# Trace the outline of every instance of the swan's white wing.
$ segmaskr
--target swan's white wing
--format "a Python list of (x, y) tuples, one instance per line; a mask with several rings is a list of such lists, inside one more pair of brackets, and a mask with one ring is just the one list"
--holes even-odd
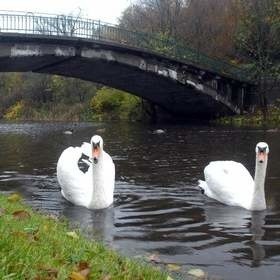
[(84, 142), (83, 143), (81, 147), (81, 151), (82, 153), (90, 158), (92, 157), (92, 148), (90, 143)]
[[(106, 177), (109, 183), (114, 185), (115, 179), (115, 166), (113, 161), (110, 155), (108, 154), (104, 151), (104, 161), (105, 167), (104, 169), (107, 175)], [(114, 187), (113, 188), (114, 190)]]
[(62, 195), (68, 200), (77, 205), (81, 205), (85, 206), (89, 203), (91, 195), (92, 195), (91, 190), (90, 183), (92, 182), (90, 178), (90, 173), (89, 171), (85, 173), (81, 172), (78, 166), (78, 162), (82, 154), (82, 149), (78, 147), (70, 147), (65, 149), (61, 155), (58, 161), (57, 168), (57, 174), (58, 180), (62, 190)]
[(206, 195), (228, 205), (240, 206), (247, 207), (243, 204), (249, 203), (248, 199), (250, 199), (254, 186), (254, 181), (247, 169), (241, 164), (233, 161), (215, 161), (206, 166), (204, 170), (206, 185), (202, 186), (204, 190)]

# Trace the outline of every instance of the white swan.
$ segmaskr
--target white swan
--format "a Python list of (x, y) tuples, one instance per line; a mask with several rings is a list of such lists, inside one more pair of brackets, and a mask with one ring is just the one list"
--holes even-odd
[[(62, 152), (57, 164), (57, 175), (58, 181), (61, 187), (61, 192), (64, 198), (76, 205), (83, 206), (92, 209), (99, 209), (106, 208), (113, 203), (113, 198), (115, 178), (115, 167), (111, 157), (103, 149), (103, 140), (100, 136), (96, 135), (91, 138), (90, 143), (83, 143), (81, 147), (69, 147)], [(78, 162), (82, 160), (86, 164), (87, 170), (84, 174), (79, 168)]]
[(232, 161), (215, 161), (206, 166), (204, 170), (205, 181), (199, 180), (199, 185), (204, 191), (206, 195), (225, 204), (233, 206), (239, 206), (249, 210), (262, 210), (266, 209), (266, 204), (264, 187), (269, 149), (268, 144), (261, 142), (256, 145), (256, 156), (255, 179), (253, 179), (247, 169), (240, 163)]

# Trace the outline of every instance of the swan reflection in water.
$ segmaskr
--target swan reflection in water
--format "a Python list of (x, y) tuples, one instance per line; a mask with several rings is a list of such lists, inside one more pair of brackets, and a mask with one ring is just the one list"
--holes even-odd
[(64, 208), (62, 215), (69, 219), (73, 225), (78, 227), (82, 229), (82, 232), (86, 234), (89, 238), (93, 238), (95, 240), (104, 242), (107, 246), (113, 247), (114, 231), (114, 208), (110, 207), (105, 209), (95, 210), (90, 210), (86, 208), (78, 206), (74, 206), (69, 203), (69, 206)]
[(214, 205), (206, 206), (205, 209), (205, 217), (206, 221), (214, 231), (218, 231), (225, 238), (220, 242), (229, 243), (240, 241), (240, 247), (236, 249), (236, 245), (230, 250), (233, 255), (233, 259), (237, 262), (244, 263), (244, 260), (250, 260), (250, 266), (255, 267), (261, 265), (262, 260), (264, 260), (266, 256), (264, 246), (258, 241), (261, 241), (265, 233), (265, 231), (263, 227), (265, 223), (265, 218), (268, 211), (250, 211), (237, 207), (226, 206), (214, 203)]
[(266, 256), (264, 246), (258, 242), (264, 237), (265, 231), (263, 227), (265, 223), (266, 211), (255, 211), (253, 212), (252, 213), (250, 231), (252, 235), (252, 239), (245, 244), (251, 248), (252, 254), (252, 266), (260, 266), (262, 260), (266, 258), (264, 257)]

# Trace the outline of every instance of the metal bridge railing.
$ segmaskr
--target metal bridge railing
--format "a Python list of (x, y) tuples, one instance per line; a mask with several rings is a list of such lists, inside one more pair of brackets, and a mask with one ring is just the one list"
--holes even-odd
[(250, 76), (247, 71), (218, 59), (212, 58), (171, 39), (163, 39), (151, 34), (135, 32), (124, 29), (118, 26), (96, 20), (84, 19), (77, 17), (62, 15), (39, 14), (5, 11), (0, 11), (0, 33), (12, 33), (29, 34), (59, 37), (58, 36), (83, 38), (93, 40), (99, 40), (116, 43), (128, 46), (146, 50), (161, 54), (201, 68), (210, 71), (212, 71), (223, 76), (227, 76), (241, 81), (250, 82)]

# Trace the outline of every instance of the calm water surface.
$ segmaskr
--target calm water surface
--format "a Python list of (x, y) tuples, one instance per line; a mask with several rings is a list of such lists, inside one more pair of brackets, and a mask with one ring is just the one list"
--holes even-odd
[[(162, 126), (167, 132), (163, 134), (152, 133), (157, 127), (137, 124), (103, 123), (94, 124), (44, 123), (7, 124), (0, 125), (0, 190), (7, 193), (16, 191), (22, 194), (28, 203), (35, 207), (56, 215), (65, 216), (74, 224), (80, 226), (92, 237), (105, 242), (125, 255), (135, 256), (157, 254), (162, 263), (173, 263), (181, 265), (184, 271), (193, 266), (207, 270), (212, 279), (280, 279), (280, 132), (261, 130), (230, 129), (201, 126)], [(105, 149), (113, 157), (116, 167), (116, 189), (114, 206), (109, 209), (98, 211), (89, 210), (72, 205), (62, 198), (56, 177), (56, 163), (63, 149), (71, 145), (80, 145), (82, 141), (88, 141), (95, 132), (102, 135), (105, 142)], [(240, 161), (253, 173), (255, 156), (254, 149), (257, 141), (265, 141), (269, 143), (271, 152), (269, 158), (266, 191), (268, 210), (260, 212), (251, 212), (238, 208), (226, 206), (205, 197), (200, 192), (197, 186), (197, 180), (203, 177), (203, 168), (209, 161), (225, 159)], [(62, 131), (74, 127), (73, 135), (65, 135)]]

